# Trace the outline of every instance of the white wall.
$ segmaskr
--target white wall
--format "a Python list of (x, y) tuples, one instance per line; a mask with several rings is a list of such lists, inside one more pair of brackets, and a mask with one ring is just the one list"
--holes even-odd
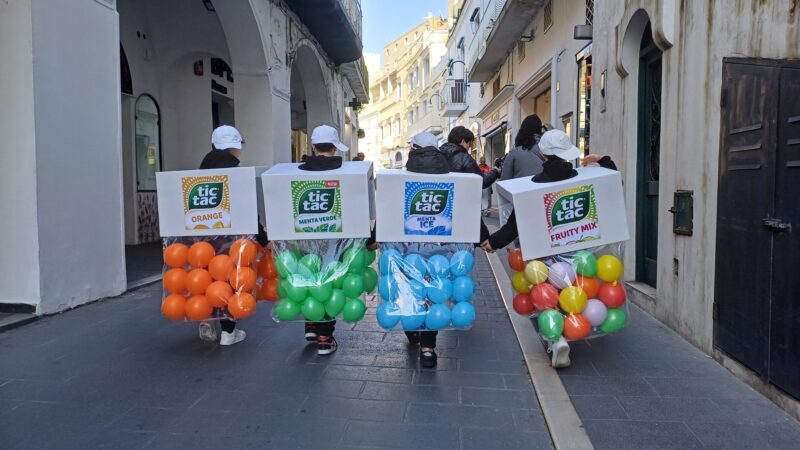
[(38, 239), (36, 155), (32, 45), (31, 0), (12, 0), (8, 2), (0, 2), (0, 61), (11, 62), (0, 65), (0, 134), (5, 141), (0, 156), (0, 208), (4, 213), (5, 218), (0, 230), (0, 303), (18, 303), (37, 304), (40, 295), (39, 274), (39, 243)]
[(118, 19), (115, 11), (97, 2), (65, 2), (58, 0), (37, 0), (33, 5), (33, 77), (36, 132), (37, 204), (38, 208), (41, 282), (41, 302), (37, 312), (46, 313), (61, 310), (90, 300), (120, 294), (125, 288), (121, 145)]

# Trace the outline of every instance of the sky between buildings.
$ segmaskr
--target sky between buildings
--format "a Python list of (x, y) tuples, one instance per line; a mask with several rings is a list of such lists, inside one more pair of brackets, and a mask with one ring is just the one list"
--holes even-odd
[(447, 17), (447, 0), (361, 0), (363, 20), (363, 44), (364, 52), (375, 53), (381, 55), (383, 47), (423, 21), (429, 12), (436, 16)]

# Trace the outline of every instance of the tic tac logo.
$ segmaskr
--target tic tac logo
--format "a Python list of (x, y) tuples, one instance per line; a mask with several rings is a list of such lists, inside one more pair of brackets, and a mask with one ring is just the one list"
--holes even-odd
[(299, 233), (342, 232), (342, 218), (340, 184), (339, 180), (309, 180), (305, 181), (292, 181), (291, 185), (293, 204), (293, 211), (295, 223), (295, 231)]
[(418, 191), (411, 200), (410, 209), (409, 213), (412, 215), (437, 215), (442, 213), (448, 204), (450, 194), (449, 190), (443, 189), (427, 189)]
[(545, 210), (547, 217), (550, 242), (551, 247), (558, 247), (593, 240), (600, 239), (600, 234), (594, 189), (593, 185), (586, 185), (566, 190), (548, 193), (544, 195)]
[(220, 182), (208, 182), (204, 183), (198, 183), (191, 187), (187, 200), (187, 210), (208, 209), (212, 209), (217, 207), (221, 204), (224, 192), (224, 183)]
[(299, 214), (318, 214), (330, 212), (333, 208), (335, 199), (336, 192), (336, 188), (325, 188), (321, 189), (310, 189), (303, 192), (298, 201), (297, 209)]

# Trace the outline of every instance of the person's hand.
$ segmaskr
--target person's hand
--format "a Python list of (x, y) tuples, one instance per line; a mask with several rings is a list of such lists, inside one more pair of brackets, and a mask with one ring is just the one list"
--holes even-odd
[(602, 157), (602, 156), (595, 154), (591, 154), (584, 156), (584, 157), (581, 162), (582, 166), (596, 165)]
[(488, 239), (481, 243), (481, 248), (488, 253), (493, 253), (497, 250), (493, 249)]

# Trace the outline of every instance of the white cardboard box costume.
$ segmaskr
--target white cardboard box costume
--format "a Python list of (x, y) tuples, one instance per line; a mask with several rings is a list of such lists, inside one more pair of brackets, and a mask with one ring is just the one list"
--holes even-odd
[(544, 183), (534, 183), (529, 176), (498, 182), (497, 186), (501, 193), (513, 199), (522, 257), (528, 260), (629, 240), (629, 235), (620, 172), (599, 167), (577, 168), (578, 176), (563, 181)]
[(377, 173), (376, 224), (376, 237), (378, 242), (438, 242), (477, 243), (480, 237), (480, 209), (482, 178), (474, 174), (453, 173), (443, 174), (425, 174), (410, 172), (403, 170), (382, 170)]
[(270, 240), (295, 240), (365, 238), (370, 236), (370, 222), (373, 209), (372, 162), (344, 162), (339, 169), (324, 171), (307, 171), (299, 169), (300, 164), (292, 163), (277, 164), (262, 174), (261, 179), (264, 196), (264, 206), (267, 232)]
[(255, 235), (258, 231), (258, 223), (256, 203), (256, 180), (259, 169), (252, 167), (159, 172), (156, 176), (160, 233), (162, 237), (187, 236)]

